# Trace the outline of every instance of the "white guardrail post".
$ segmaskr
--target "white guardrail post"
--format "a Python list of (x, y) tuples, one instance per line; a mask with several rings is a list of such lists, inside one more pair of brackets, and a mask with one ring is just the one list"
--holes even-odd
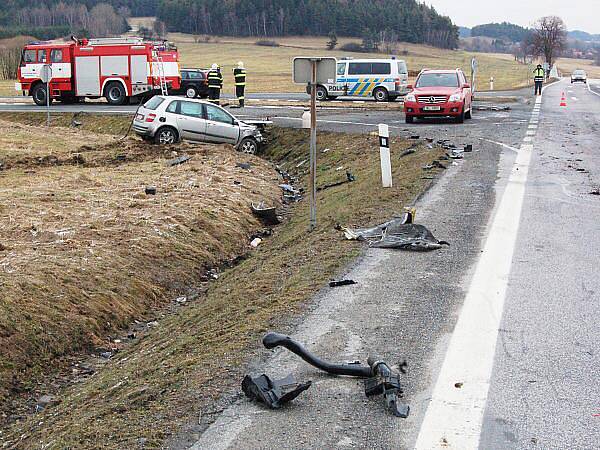
[(382, 184), (384, 188), (392, 187), (392, 182), (391, 159), (389, 141), (389, 128), (387, 124), (379, 124), (379, 134), (380, 156), (382, 179)]

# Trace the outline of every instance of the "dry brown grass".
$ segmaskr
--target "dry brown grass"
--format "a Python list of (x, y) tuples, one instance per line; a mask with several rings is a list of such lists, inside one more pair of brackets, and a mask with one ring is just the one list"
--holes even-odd
[[(219, 42), (207, 43), (196, 43), (192, 35), (173, 33), (169, 37), (179, 46), (182, 67), (209, 67), (213, 63), (219, 63), (222, 67), (225, 79), (225, 90), (232, 93), (233, 85), (232, 70), (239, 60), (243, 60), (248, 70), (248, 91), (253, 92), (301, 92), (305, 87), (293, 84), (291, 80), (291, 68), (293, 56), (350, 56), (355, 58), (382, 57), (385, 53), (372, 54), (343, 52), (339, 50), (327, 51), (325, 47), (328, 37), (294, 37), (278, 38), (279, 47), (263, 47), (255, 45), (256, 39), (223, 37), (217, 38)], [(446, 50), (423, 45), (400, 43), (397, 48), (397, 57), (406, 60), (410, 70), (419, 70), (425, 67), (432, 68), (453, 68), (460, 67), (469, 74), (471, 57), (475, 56), (479, 61), (479, 68), (477, 83), (480, 90), (488, 90), (490, 77), (495, 77), (495, 89), (508, 89), (526, 85), (531, 74), (528, 66), (519, 64), (509, 55), (471, 53), (460, 50)], [(339, 38), (339, 46), (357, 39)]]
[(582, 69), (586, 71), (589, 78), (600, 79), (600, 66), (594, 65), (594, 61), (590, 60), (586, 60), (567, 58), (559, 58), (557, 61), (557, 67), (562, 71), (564, 76), (569, 76), (574, 70), (578, 69)]
[[(275, 203), (279, 193), (276, 175), (270, 166), (259, 158), (240, 155), (229, 146), (185, 145), (175, 148), (194, 157), (188, 163), (173, 167), (166, 167), (165, 158), (172, 157), (171, 151), (131, 139), (121, 142), (109, 137), (64, 129), (54, 129), (50, 140), (45, 129), (0, 122), (2, 149), (0, 157), (7, 169), (0, 173), (0, 346), (0, 402), (5, 413), (10, 412), (10, 396), (35, 397), (35, 379), (52, 367), (58, 357), (82, 350), (109, 346), (107, 338), (128, 325), (135, 318), (142, 318), (196, 284), (206, 269), (247, 251), (249, 234), (261, 225), (250, 213), (249, 202), (263, 199)], [(248, 159), (254, 166), (251, 172), (236, 168), (235, 162)], [(144, 195), (145, 185), (157, 186), (157, 195)]]
[[(414, 154), (401, 159), (398, 154), (410, 144), (395, 137), (392, 142), (395, 183), (392, 189), (380, 188), (377, 138), (373, 136), (319, 133), (319, 149), (331, 149), (319, 155), (319, 185), (345, 177), (343, 172), (335, 169), (342, 165), (356, 175), (358, 181), (322, 191), (319, 195), (319, 225), (316, 231), (308, 233), (308, 208), (305, 201), (295, 205), (287, 222), (274, 229), (274, 234), (245, 260), (222, 274), (209, 288), (205, 295), (164, 319), (143, 338), (111, 360), (105, 368), (85, 382), (70, 388), (60, 395), (60, 404), (12, 427), (5, 434), (7, 441), (23, 448), (97, 448), (99, 441), (104, 448), (137, 448), (142, 437), (147, 448), (158, 448), (185, 423), (194, 422), (214, 409), (213, 401), (225, 392), (238, 388), (244, 364), (263, 332), (298, 312), (299, 307), (360, 252), (360, 245), (345, 240), (333, 227), (335, 223), (368, 225), (385, 219), (411, 201), (431, 182), (422, 178), (421, 166), (440, 156), (441, 149), (428, 150), (422, 147)], [(274, 129), (266, 156), (289, 170), (298, 172), (304, 185), (306, 164), (298, 166), (307, 157), (307, 133), (303, 130), (284, 130)]]

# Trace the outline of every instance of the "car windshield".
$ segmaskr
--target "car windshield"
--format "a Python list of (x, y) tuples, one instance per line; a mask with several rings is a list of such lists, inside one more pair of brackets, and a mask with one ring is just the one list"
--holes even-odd
[(458, 78), (456, 73), (423, 73), (419, 78), (416, 85), (417, 88), (428, 87), (458, 87)]
[(581, 70), (577, 70), (573, 72), (575, 73), (573, 74), (578, 75), (585, 75), (585, 71)]
[(163, 98), (159, 97), (153, 97), (148, 101), (144, 104), (144, 108), (151, 110), (155, 110), (164, 100)]

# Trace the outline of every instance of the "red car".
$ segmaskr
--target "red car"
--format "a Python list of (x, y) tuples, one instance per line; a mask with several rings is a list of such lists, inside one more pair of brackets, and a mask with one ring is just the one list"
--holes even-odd
[(431, 70), (425, 69), (419, 74), (414, 87), (410, 86), (411, 91), (405, 96), (404, 107), (406, 118), (406, 123), (413, 123), (415, 118), (432, 117), (452, 117), (458, 123), (463, 123), (465, 118), (469, 120), (472, 116), (472, 89), (461, 69), (449, 70)]

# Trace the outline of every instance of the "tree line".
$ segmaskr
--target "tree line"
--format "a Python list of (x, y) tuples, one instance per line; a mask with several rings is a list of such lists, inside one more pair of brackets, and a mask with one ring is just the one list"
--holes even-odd
[(325, 36), (333, 32), (339, 36), (360, 37), (383, 30), (397, 37), (400, 41), (428, 44), (444, 48), (456, 48), (458, 44), (458, 29), (449, 18), (438, 14), (433, 8), (413, 0), (160, 0), (157, 11), (158, 18), (165, 23), (169, 30), (195, 34), (248, 36), (255, 37), (270, 37), (292, 35), (314, 35)]

